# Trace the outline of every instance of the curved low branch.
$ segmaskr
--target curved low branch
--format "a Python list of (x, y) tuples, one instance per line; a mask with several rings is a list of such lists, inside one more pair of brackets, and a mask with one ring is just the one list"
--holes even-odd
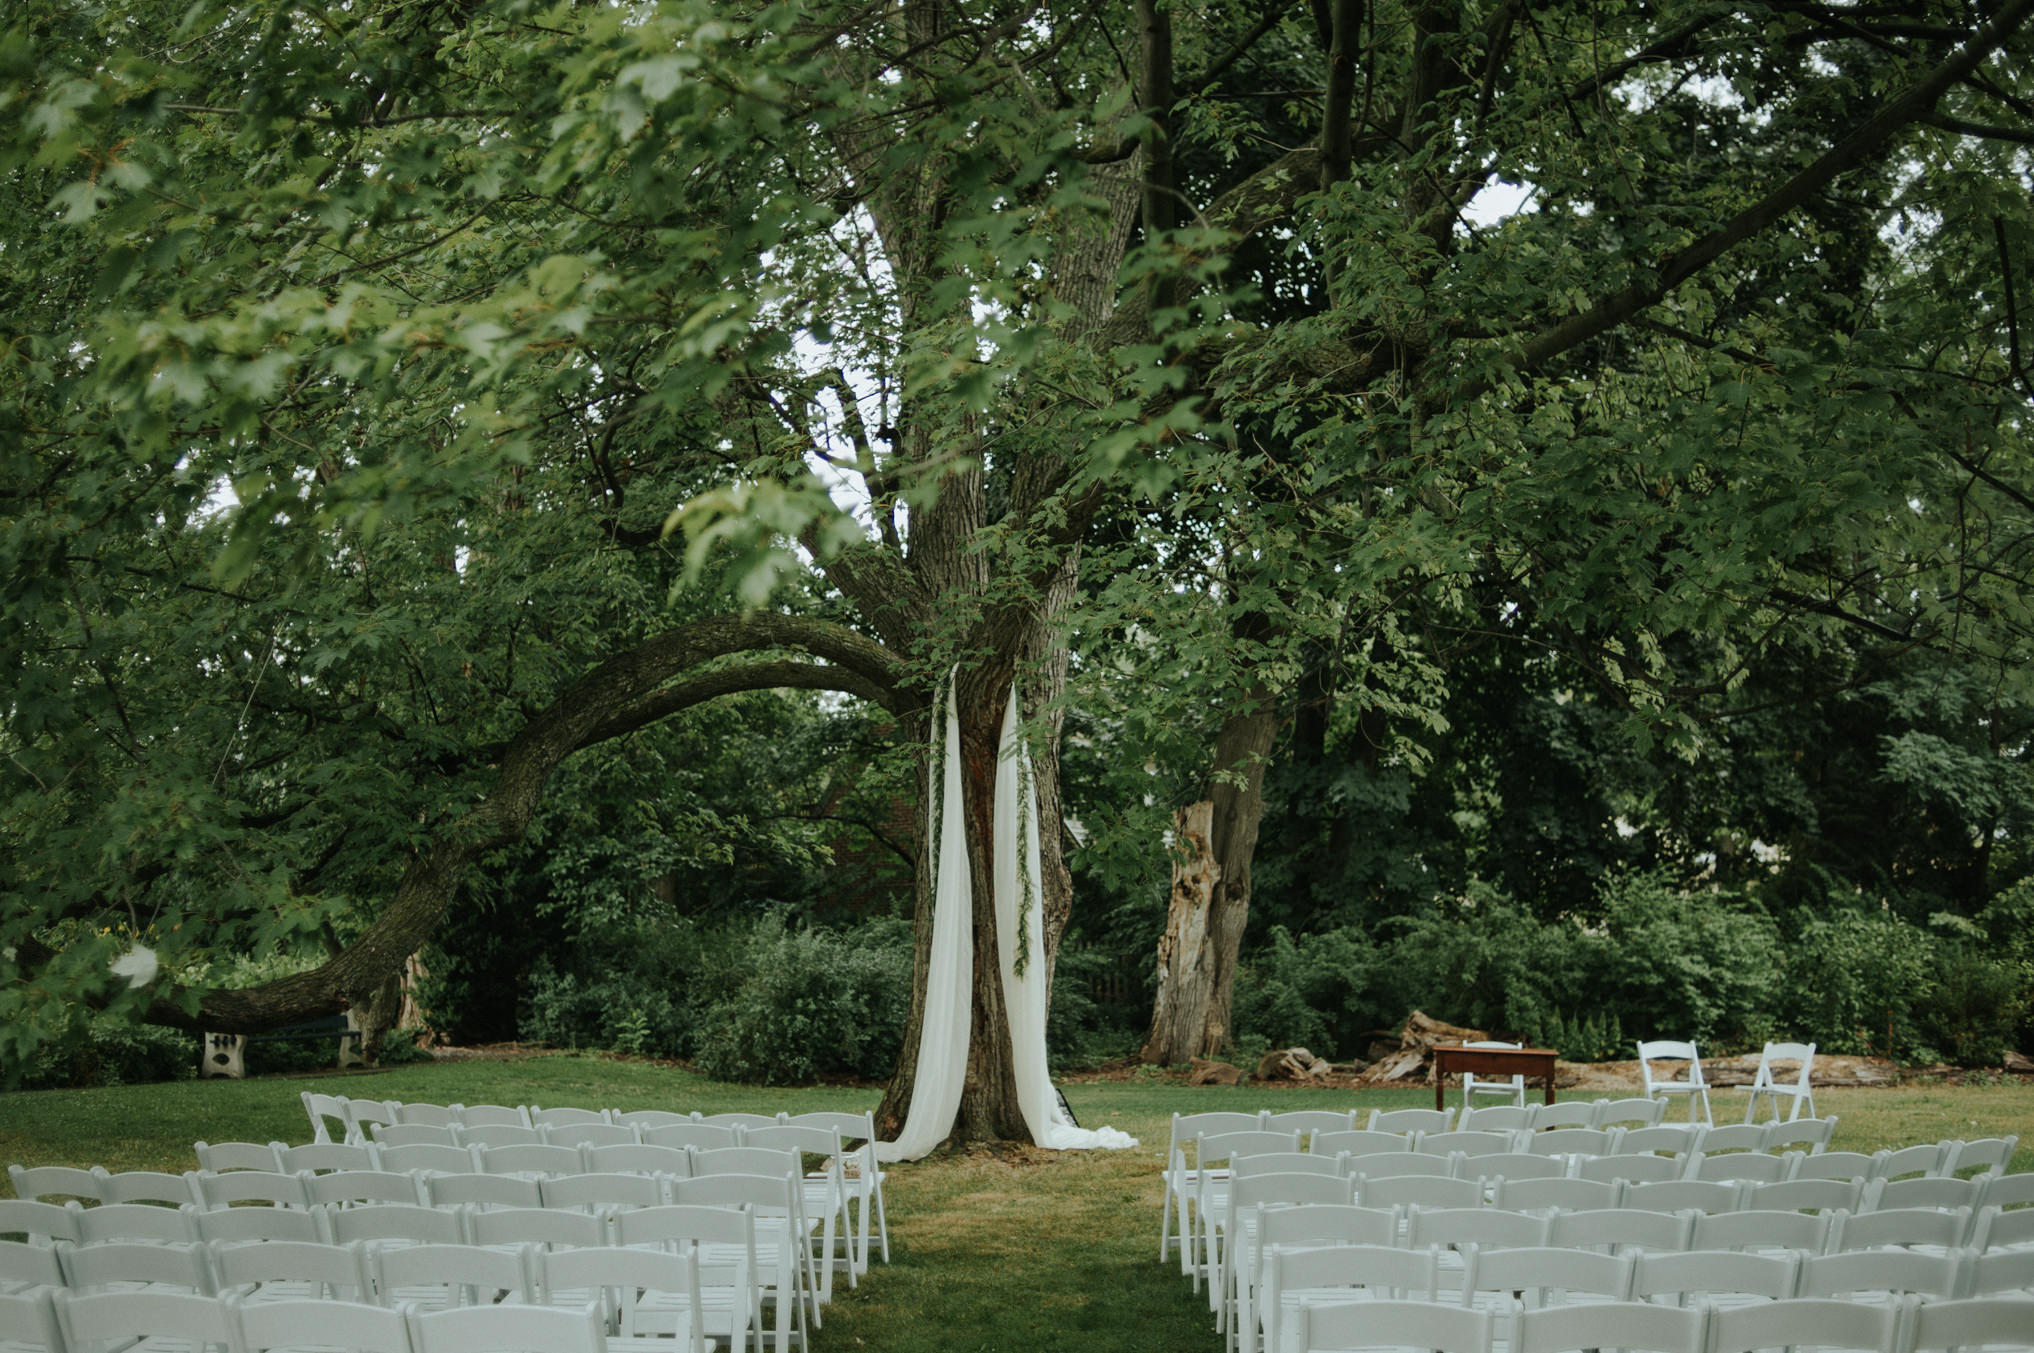
[[(707, 618), (651, 638), (595, 667), (525, 724), (501, 757), (494, 786), (480, 803), (438, 831), (432, 843), (410, 861), (391, 904), (358, 940), (322, 967), (255, 987), (207, 993), (195, 1012), (187, 1011), (177, 991), (159, 992), (148, 1013), (148, 1022), (197, 1031), (252, 1033), (365, 1004), (377, 987), (440, 928), (466, 868), (476, 856), (521, 839), (534, 816), (549, 778), (575, 751), (689, 705), (735, 689), (753, 689), (764, 674), (775, 673), (794, 685), (814, 685), (813, 673), (825, 673), (827, 686), (891, 703), (906, 671), (902, 662), (873, 640), (832, 622), (768, 612)], [(832, 664), (768, 663), (706, 674), (674, 686), (667, 683), (689, 668), (733, 653), (798, 648)]]

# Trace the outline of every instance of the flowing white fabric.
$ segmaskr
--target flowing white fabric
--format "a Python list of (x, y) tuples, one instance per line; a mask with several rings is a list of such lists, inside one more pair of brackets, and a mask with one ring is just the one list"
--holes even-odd
[[(1041, 874), (1036, 802), (1026, 750), (1018, 736), (1017, 695), (1013, 686), (1001, 734), (994, 809), (995, 892), (999, 949), (1020, 1107), (1035, 1142), (1051, 1149), (1124, 1148), (1137, 1146), (1135, 1139), (1113, 1128), (1080, 1129), (1066, 1117), (1048, 1071), (1045, 1033), (1049, 993), (1044, 964)], [(879, 1161), (918, 1160), (950, 1135), (965, 1084), (972, 1009), (972, 909), (957, 712), (952, 681), (948, 682), (943, 727), (929, 773), (943, 785), (937, 823), (933, 934), (925, 1005), (910, 1110), (896, 1141), (875, 1144)]]
[(939, 808), (939, 820), (930, 825), (938, 845), (935, 865), (933, 939), (911, 1103), (904, 1126), (895, 1141), (874, 1144), (878, 1161), (916, 1160), (927, 1154), (951, 1133), (965, 1082), (971, 1018), (972, 970), (971, 877), (966, 843), (959, 727), (952, 682), (948, 682), (944, 721), (935, 721), (938, 734), (928, 774), (928, 796), (941, 784), (944, 791), (931, 799)]
[(1027, 749), (1018, 735), (1018, 699), (1013, 685), (1001, 733), (995, 803), (994, 882), (1000, 960), (1020, 1107), (1036, 1144), (1053, 1149), (1119, 1149), (1137, 1146), (1137, 1140), (1114, 1128), (1081, 1129), (1064, 1112), (1047, 1063), (1046, 1021), (1050, 996), (1043, 945), (1042, 870), (1035, 791)]

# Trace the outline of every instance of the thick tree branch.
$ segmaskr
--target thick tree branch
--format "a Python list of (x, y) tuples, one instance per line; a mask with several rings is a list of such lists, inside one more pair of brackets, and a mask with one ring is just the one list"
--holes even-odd
[[(1532, 371), (1560, 354), (1628, 321), (1730, 250), (1765, 231), (1885, 145), (1896, 132), (1924, 117), (1947, 89), (1975, 69), (2024, 23), (2034, 0), (2007, 0), (1993, 19), (1973, 33), (1968, 42), (1805, 169), (1723, 225), (1653, 268), (1652, 278), (1602, 298), (1586, 310), (1541, 331), (1518, 345), (1513, 365)], [(1451, 389), (1455, 402), (1473, 398), (1491, 389), (1494, 379), (1479, 375)]]
[(1351, 164), (1351, 122), (1354, 104), (1356, 56), (1364, 10), (1363, 0), (1335, 0), (1331, 23), (1331, 37), (1320, 144), (1320, 181), (1323, 188), (1348, 176)]

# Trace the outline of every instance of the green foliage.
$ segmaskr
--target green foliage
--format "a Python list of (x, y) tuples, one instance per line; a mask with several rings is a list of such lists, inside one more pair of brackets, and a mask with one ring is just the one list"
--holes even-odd
[(1794, 938), (1787, 973), (1790, 996), (1786, 1008), (1792, 1026), (1811, 1031), (1819, 1047), (1833, 1053), (1868, 1054), (1934, 1061), (1933, 1050), (1923, 1046), (1914, 1017), (1914, 1005), (1934, 967), (1931, 936), (1887, 909), (1839, 907), (1826, 916), (1805, 919)]
[(20, 1072), (12, 1089), (70, 1089), (192, 1079), (198, 1074), (199, 1041), (189, 1033), (139, 1024), (115, 1016), (100, 1016), (90, 1019), (75, 1040), (44, 1046)]
[(1240, 1054), (1251, 1058), (1270, 1048), (1303, 1046), (1323, 1057), (1354, 1054), (1360, 1033), (1378, 1026), (1375, 1005), (1369, 998), (1375, 986), (1381, 957), (1360, 932), (1345, 928), (1296, 937), (1282, 927), (1273, 927), (1267, 943), (1239, 968), (1232, 1008), (1232, 1026)]
[(702, 1072), (720, 1079), (773, 1085), (806, 1084), (821, 1076), (881, 1077), (894, 1069), (901, 1042), (912, 961), (908, 931), (896, 924), (873, 924), (846, 934), (819, 928), (790, 928), (774, 913), (757, 921), (732, 956), (735, 965), (715, 984), (724, 994), (703, 1007), (696, 1063)]

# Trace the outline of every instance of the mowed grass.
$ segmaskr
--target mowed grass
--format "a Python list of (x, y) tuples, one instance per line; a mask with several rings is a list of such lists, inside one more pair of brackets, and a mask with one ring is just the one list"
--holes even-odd
[[(893, 1262), (876, 1266), (855, 1291), (840, 1287), (814, 1342), (816, 1353), (970, 1353), (974, 1350), (1217, 1351), (1221, 1345), (1203, 1296), (1157, 1255), (1162, 1165), (1172, 1114), (1215, 1109), (1388, 1108), (1432, 1105), (1432, 1090), (1307, 1090), (1264, 1087), (1187, 1088), (1162, 1079), (1070, 1084), (1066, 1094), (1082, 1124), (1115, 1126), (1141, 1139), (1133, 1151), (1055, 1153), (1015, 1147), (977, 1148), (890, 1167), (888, 1193)], [(766, 1089), (713, 1082), (667, 1066), (561, 1054), (524, 1060), (454, 1062), (321, 1077), (289, 1077), (0, 1095), (0, 1162), (188, 1170), (195, 1140), (307, 1141), (310, 1133), (298, 1097), (302, 1090), (420, 1101), (759, 1111), (873, 1108), (880, 1092), (867, 1088)], [(1818, 1109), (1838, 1115), (1837, 1149), (1871, 1150), (1946, 1137), (1971, 1138), (2034, 1130), (2034, 1086), (1818, 1090)], [(1726, 1090), (1712, 1095), (1718, 1123), (1742, 1120), (1746, 1093)], [(2034, 1169), (2034, 1141), (2015, 1155), (2015, 1170)]]

